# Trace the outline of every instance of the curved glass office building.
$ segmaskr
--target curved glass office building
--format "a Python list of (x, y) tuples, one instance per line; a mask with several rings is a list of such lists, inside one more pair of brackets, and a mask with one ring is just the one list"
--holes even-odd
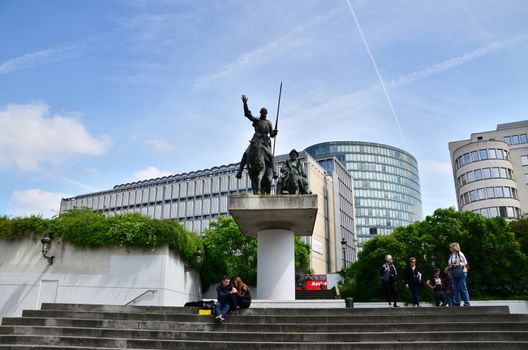
[(364, 243), (375, 235), (390, 234), (394, 228), (412, 223), (422, 218), (422, 205), (417, 161), (411, 154), (398, 148), (382, 144), (352, 141), (338, 141), (317, 144), (306, 148), (306, 152), (318, 161), (327, 171), (332, 172), (332, 158), (336, 158), (346, 166), (347, 170), (351, 172), (354, 180), (356, 213), (356, 233), (358, 240), (358, 248), (361, 249)]

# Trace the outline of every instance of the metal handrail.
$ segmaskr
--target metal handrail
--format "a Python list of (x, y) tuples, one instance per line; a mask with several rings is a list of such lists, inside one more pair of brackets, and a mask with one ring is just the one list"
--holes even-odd
[(124, 305), (127, 306), (134, 303), (139, 299), (145, 295), (149, 293), (150, 293), (154, 294), (158, 292), (158, 290), (156, 290), (150, 289), (152, 290), (148, 290), (142, 293), (133, 299), (129, 301), (129, 302)]

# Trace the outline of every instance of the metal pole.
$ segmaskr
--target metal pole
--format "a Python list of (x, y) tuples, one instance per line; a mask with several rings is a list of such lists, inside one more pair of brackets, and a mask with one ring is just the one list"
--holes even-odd
[[(280, 106), (281, 99), (282, 85), (282, 81), (281, 81), (279, 93), (278, 104), (276, 116), (276, 118), (274, 130), (277, 131), (278, 125), (278, 121)], [(274, 137), (273, 146), (273, 157), (275, 153), (276, 140), (276, 136)]]

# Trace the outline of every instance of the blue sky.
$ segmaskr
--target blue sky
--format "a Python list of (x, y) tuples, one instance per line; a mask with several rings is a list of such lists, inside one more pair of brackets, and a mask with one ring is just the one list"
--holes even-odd
[(355, 140), (384, 143), (402, 148), (413, 154), (419, 161), (424, 213), (429, 214), (437, 207), (456, 206), (447, 142), (470, 137), (470, 133), (495, 129), (497, 124), (528, 119), (528, 2), (521, 0), (429, 1), (301, 0), (283, 1), (89, 0), (0, 0), (0, 215), (54, 215), (61, 198), (106, 189), (132, 180), (190, 171), (238, 161), (253, 131), (242, 114), (241, 94), (247, 94), (253, 112), (266, 105), (274, 116), (280, 80), (284, 82), (277, 149), (278, 154), (329, 140)]

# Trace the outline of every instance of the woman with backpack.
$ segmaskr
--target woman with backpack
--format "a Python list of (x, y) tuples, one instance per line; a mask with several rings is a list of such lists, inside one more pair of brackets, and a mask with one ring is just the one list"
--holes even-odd
[(460, 306), (461, 301), (460, 296), (462, 293), (462, 298), (464, 302), (464, 306), (469, 306), (470, 302), (469, 293), (467, 287), (467, 273), (469, 265), (465, 256), (460, 250), (460, 246), (458, 242), (454, 242), (449, 245), (451, 255), (448, 262), (448, 266), (446, 269), (446, 274), (449, 270), (452, 279), (453, 289), (454, 294), (453, 297), (453, 306)]

